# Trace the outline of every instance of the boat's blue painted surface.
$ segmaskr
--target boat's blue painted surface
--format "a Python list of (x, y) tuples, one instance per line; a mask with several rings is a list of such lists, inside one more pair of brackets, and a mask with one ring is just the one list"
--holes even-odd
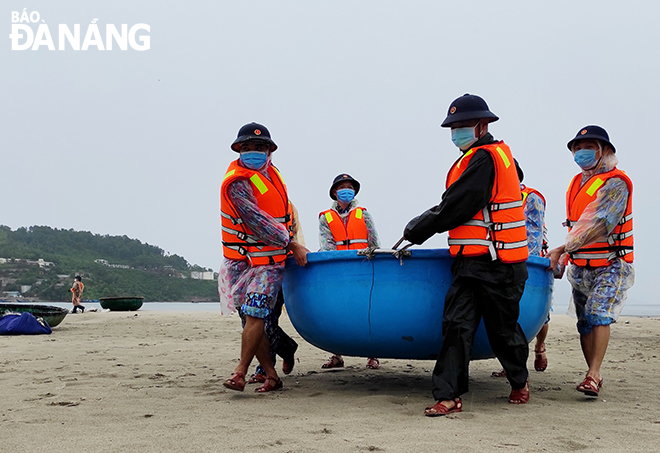
[[(389, 255), (378, 255), (372, 259), (357, 255), (357, 251), (341, 251), (309, 253), (307, 267), (298, 267), (292, 259), (288, 260), (284, 281), (284, 295), (287, 312), (294, 326), (303, 338), (315, 346), (333, 353), (355, 356), (387, 358), (429, 359), (436, 357), (442, 345), (442, 317), (445, 295), (451, 282), (451, 265), (453, 260), (446, 249), (436, 250), (412, 249), (412, 256), (403, 258), (403, 262)], [(551, 272), (546, 270), (550, 260), (531, 256), (528, 263), (529, 278), (520, 305), (521, 311), (519, 322), (529, 340), (533, 339), (545, 321), (551, 302), (553, 280)], [(473, 359), (494, 358), (482, 321), (475, 337), (472, 352)]]

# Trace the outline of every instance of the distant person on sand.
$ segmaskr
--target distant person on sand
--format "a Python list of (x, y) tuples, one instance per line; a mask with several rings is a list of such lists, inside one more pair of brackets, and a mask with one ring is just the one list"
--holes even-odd
[(526, 404), (530, 397), (526, 364), (529, 352), (527, 338), (518, 322), (520, 302), (528, 275), (526, 263), (528, 253), (522, 195), (511, 149), (502, 141), (495, 140), (488, 130), (488, 124), (499, 119), (481, 97), (467, 94), (453, 101), (441, 126), (450, 128), (452, 141), (460, 153), (447, 175), (446, 187), (440, 202), (409, 222), (404, 231), (404, 238), (414, 244), (421, 244), (437, 233), (448, 232), (449, 251), (454, 260), (452, 267), (452, 281), (445, 298), (442, 326), (443, 343), (432, 374), (434, 405), (426, 408), (425, 416), (440, 416), (462, 411), (462, 395), (468, 391), (471, 347), (479, 323), (482, 318), (491, 347), (506, 372), (511, 389), (508, 401), (512, 404)]
[[(525, 216), (525, 222), (527, 234), (528, 250), (530, 256), (546, 256), (548, 247), (547, 236), (547, 230), (545, 226), (545, 210), (546, 204), (545, 197), (537, 190), (523, 184), (524, 177), (524, 173), (516, 159), (515, 163), (518, 176), (523, 197), (523, 205)], [(548, 313), (545, 323), (537, 335), (534, 350), (535, 355), (534, 366), (535, 370), (539, 372), (545, 371), (548, 364), (545, 343), (549, 329), (550, 313)], [(506, 372), (502, 369), (492, 373), (492, 377), (506, 377)]]
[(72, 298), (73, 308), (72, 313), (76, 313), (79, 308), (83, 314), (85, 309), (81, 302), (81, 297), (83, 293), (84, 289), (84, 285), (80, 276), (76, 276), (74, 280), (73, 286), (68, 291), (72, 293)]
[[(269, 325), (266, 334), (268, 338), (270, 347), (270, 353), (273, 364), (276, 364), (276, 356), (282, 357), (282, 370), (284, 374), (290, 374), (295, 366), (295, 355), (298, 345), (279, 325), (279, 319), (285, 303), (282, 289), (278, 294), (276, 303), (273, 310), (272, 321)], [(294, 204), (291, 201), (292, 221), (291, 229), (293, 236), (293, 240), (300, 245), (305, 246), (304, 235), (299, 220), (298, 212)], [(259, 383), (264, 383), (267, 378), (266, 373), (261, 365), (257, 365), (255, 372), (248, 381), (248, 384)]]
[(610, 338), (610, 325), (616, 322), (625, 302), (628, 289), (634, 284), (633, 249), (632, 180), (621, 170), (617, 169), (616, 150), (605, 130), (599, 126), (591, 125), (581, 129), (567, 145), (575, 161), (582, 171), (574, 177), (567, 191), (567, 226), (569, 231), (564, 244), (549, 251), (551, 269), (559, 271), (557, 277), (561, 278), (565, 254), (571, 261), (566, 275), (572, 286), (572, 299), (578, 319), (577, 328), (580, 335), (580, 343), (588, 368), (585, 378), (575, 389), (588, 396), (597, 397), (603, 384), (601, 368)]
[(219, 285), (222, 313), (226, 314), (237, 309), (241, 317), (243, 328), (240, 360), (230, 378), (222, 384), (229, 389), (243, 391), (246, 384), (246, 375), (252, 359), (256, 356), (267, 376), (265, 382), (254, 391), (261, 393), (281, 389), (283, 385), (276, 371), (270, 353), (270, 347), (267, 334), (276, 321), (275, 306), (282, 284), (286, 255), (292, 253), (297, 263), (302, 266), (307, 264), (306, 248), (292, 239), (291, 226), (291, 210), (286, 186), (279, 171), (271, 162), (273, 153), (278, 149), (264, 125), (251, 123), (242, 126), (230, 148), (239, 154), (239, 158), (232, 162), (226, 172), (221, 185), (221, 214), (223, 251), (224, 259), (220, 270)]
[[(360, 183), (349, 175), (344, 173), (335, 177), (329, 191), (330, 198), (334, 200), (330, 209), (319, 213), (319, 233), (320, 251), (349, 250), (356, 250), (365, 249), (369, 247), (376, 248), (380, 246), (377, 233), (373, 219), (366, 209), (360, 206), (355, 197), (360, 189)], [(344, 367), (344, 361), (341, 355), (334, 354), (321, 367), (325, 369)], [(370, 357), (367, 361), (366, 367), (372, 369), (380, 369), (379, 359)]]

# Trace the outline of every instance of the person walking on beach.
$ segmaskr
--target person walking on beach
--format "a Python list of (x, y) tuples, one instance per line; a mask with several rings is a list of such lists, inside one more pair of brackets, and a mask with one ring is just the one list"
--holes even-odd
[(425, 416), (439, 416), (462, 411), (461, 395), (468, 391), (470, 350), (479, 321), (483, 318), (491, 347), (502, 365), (512, 389), (508, 401), (513, 404), (526, 404), (529, 398), (528, 371), (526, 365), (529, 351), (526, 337), (517, 321), (519, 314), (519, 304), (528, 274), (526, 264), (528, 254), (522, 196), (512, 154), (508, 146), (502, 141), (496, 141), (488, 131), (488, 124), (499, 119), (480, 96), (467, 94), (453, 101), (441, 126), (450, 128), (452, 141), (462, 153), (450, 169), (441, 202), (410, 221), (404, 231), (404, 238), (414, 244), (422, 244), (436, 233), (449, 232), (450, 253), (455, 259), (452, 268), (453, 279), (445, 298), (442, 328), (443, 342), (433, 373), (433, 394), (436, 404), (425, 409)]
[(84, 313), (85, 309), (81, 302), (81, 297), (83, 293), (84, 287), (81, 276), (77, 275), (74, 280), (73, 285), (68, 291), (72, 293), (72, 300), (73, 308), (72, 313), (77, 313), (78, 309), (80, 309), (81, 313)]
[(590, 124), (581, 129), (567, 145), (581, 171), (572, 179), (567, 192), (567, 220), (565, 224), (569, 229), (565, 243), (549, 252), (550, 268), (556, 270), (559, 263), (560, 278), (564, 270), (561, 266), (565, 253), (571, 262), (566, 274), (572, 286), (572, 299), (577, 315), (577, 329), (580, 335), (580, 343), (588, 368), (585, 379), (575, 389), (588, 396), (597, 397), (603, 384), (601, 368), (610, 338), (610, 325), (616, 322), (626, 299), (628, 289), (634, 284), (632, 210), (632, 180), (622, 171), (617, 168), (616, 150), (604, 128)]
[[(530, 256), (546, 256), (548, 247), (547, 236), (547, 230), (545, 224), (545, 213), (546, 201), (544, 196), (537, 190), (523, 184), (524, 177), (524, 173), (516, 159), (515, 163), (523, 199), (523, 207), (524, 211), (528, 245), (528, 251)], [(545, 371), (548, 364), (545, 343), (549, 329), (550, 313), (548, 312), (545, 323), (537, 335), (534, 350), (535, 355), (534, 366), (535, 370), (539, 372)], [(492, 377), (506, 377), (506, 372), (502, 369), (492, 373)]]
[(243, 326), (240, 360), (230, 378), (222, 384), (227, 388), (243, 392), (246, 382), (245, 375), (255, 355), (267, 375), (266, 381), (256, 391), (262, 393), (280, 389), (283, 385), (275, 370), (266, 333), (272, 327), (277, 294), (281, 289), (285, 258), (290, 251), (299, 265), (305, 266), (307, 249), (293, 240), (291, 233), (291, 210), (286, 186), (278, 170), (271, 164), (272, 154), (278, 149), (267, 128), (257, 123), (250, 123), (242, 126), (230, 148), (239, 154), (239, 158), (230, 164), (225, 174), (221, 187), (221, 214), (223, 253), (224, 257), (219, 276), (219, 285), (222, 312), (238, 309)]
[[(380, 246), (375, 224), (369, 212), (364, 208), (360, 206), (355, 198), (360, 189), (360, 183), (349, 175), (344, 173), (335, 177), (329, 191), (330, 197), (333, 201), (331, 208), (319, 214), (319, 233), (320, 251), (347, 250), (355, 250), (370, 248), (376, 248)], [(321, 366), (325, 369), (345, 367), (342, 355), (334, 354)], [(370, 357), (367, 361), (366, 367), (370, 369), (380, 369), (379, 359)]]

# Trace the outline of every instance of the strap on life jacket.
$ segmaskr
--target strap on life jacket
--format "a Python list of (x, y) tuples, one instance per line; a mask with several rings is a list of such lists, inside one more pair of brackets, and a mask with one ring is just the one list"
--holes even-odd
[(348, 247), (352, 244), (356, 244), (363, 243), (368, 244), (368, 240), (360, 239), (346, 239), (348, 240), (341, 241), (337, 241), (334, 243), (338, 246), (344, 246), (344, 245)]
[(496, 261), (497, 257), (496, 250), (503, 250), (514, 249), (527, 246), (527, 240), (511, 243), (506, 243), (499, 241), (493, 241), (490, 237), (490, 231), (500, 231), (525, 226), (525, 221), (521, 220), (512, 222), (498, 223), (491, 222), (491, 212), (517, 208), (523, 206), (523, 200), (505, 203), (498, 203), (490, 204), (481, 211), (485, 220), (476, 219), (472, 219), (463, 224), (469, 226), (479, 226), (488, 229), (488, 239), (463, 239), (449, 238), (447, 243), (451, 246), (454, 245), (458, 246), (467, 245), (476, 245), (488, 247), (492, 259)]

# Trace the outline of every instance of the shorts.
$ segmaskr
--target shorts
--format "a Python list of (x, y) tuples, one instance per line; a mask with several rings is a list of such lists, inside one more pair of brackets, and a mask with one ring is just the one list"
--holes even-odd
[(632, 265), (618, 258), (608, 266), (595, 268), (587, 268), (571, 265), (569, 269), (568, 278), (573, 288), (572, 294), (578, 320), (577, 328), (580, 335), (588, 335), (594, 326), (600, 326), (609, 325), (616, 322), (627, 297), (627, 290), (634, 284), (634, 269)]

